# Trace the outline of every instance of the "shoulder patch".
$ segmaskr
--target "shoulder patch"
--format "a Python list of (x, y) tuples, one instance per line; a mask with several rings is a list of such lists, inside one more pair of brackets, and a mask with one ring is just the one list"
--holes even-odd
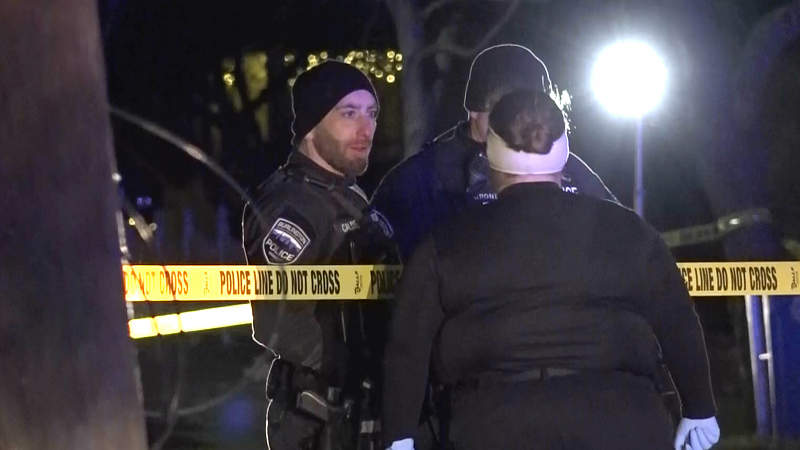
[(381, 229), (384, 234), (387, 238), (392, 238), (394, 235), (394, 231), (392, 226), (390, 222), (383, 214), (373, 208), (370, 212), (370, 217)]
[(269, 264), (293, 264), (310, 244), (311, 240), (306, 232), (299, 226), (293, 222), (283, 218), (279, 218), (273, 225), (263, 240), (263, 252), (266, 259)]

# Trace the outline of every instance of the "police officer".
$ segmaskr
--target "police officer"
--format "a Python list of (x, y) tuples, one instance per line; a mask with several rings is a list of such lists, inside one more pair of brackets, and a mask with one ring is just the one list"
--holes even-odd
[[(461, 212), (470, 205), (487, 203), (495, 199), (496, 195), (488, 182), (488, 164), (485, 156), (489, 109), (502, 95), (516, 88), (529, 88), (551, 93), (552, 89), (549, 73), (543, 62), (528, 49), (518, 45), (506, 44), (486, 48), (473, 60), (465, 92), (464, 105), (469, 114), (469, 120), (460, 123), (428, 144), (418, 153), (404, 160), (384, 177), (372, 198), (372, 203), (384, 212), (395, 227), (397, 241), (406, 260), (417, 243), (436, 225)], [(617, 201), (595, 173), (575, 155), (571, 155), (564, 170), (562, 188), (566, 191)]]
[[(561, 189), (562, 171), (570, 156), (562, 110), (542, 91), (515, 91), (502, 98), (491, 112), (487, 148), (492, 186), (500, 193), (497, 202), (471, 210), (459, 219), (436, 228), (417, 248), (405, 268), (392, 314), (384, 365), (384, 438), (395, 450), (412, 448), (432, 355), (437, 376), (454, 386), (450, 435), (454, 449), (663, 449), (709, 449), (719, 437), (703, 335), (690, 298), (675, 262), (658, 233), (629, 210), (611, 202), (567, 194)], [(683, 418), (676, 436), (654, 386), (653, 377), (657, 372), (659, 346), (673, 375), (683, 404)]]
[[(368, 200), (354, 179), (367, 169), (379, 107), (374, 87), (365, 75), (352, 66), (337, 62), (326, 62), (299, 75), (292, 89), (294, 148), (286, 164), (257, 189), (255, 204), (246, 206), (243, 218), (243, 245), (249, 264), (289, 265), (308, 264), (397, 263), (399, 259), (391, 241), (392, 227), (381, 213), (368, 207)], [(364, 421), (377, 406), (369, 392), (378, 380), (382, 347), (385, 341), (386, 313), (384, 305), (365, 305), (341, 302), (252, 302), (254, 339), (275, 354), (268, 378), (267, 444), (270, 449), (352, 448), (362, 423), (342, 423), (344, 417), (356, 410), (344, 410), (348, 400), (362, 409), (360, 416)]]

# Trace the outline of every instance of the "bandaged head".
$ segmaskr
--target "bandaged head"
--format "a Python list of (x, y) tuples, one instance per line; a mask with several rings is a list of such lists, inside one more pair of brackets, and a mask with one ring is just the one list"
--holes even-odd
[(543, 175), (562, 172), (569, 156), (569, 146), (564, 116), (560, 108), (548, 94), (539, 91), (523, 90), (516, 90), (503, 97), (493, 108), (489, 118), (490, 128), (487, 138), (487, 158), (492, 169), (499, 172), (516, 175)]

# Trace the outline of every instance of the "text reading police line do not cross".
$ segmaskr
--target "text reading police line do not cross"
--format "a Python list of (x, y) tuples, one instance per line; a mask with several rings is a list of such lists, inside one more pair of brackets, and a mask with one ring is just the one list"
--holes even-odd
[(691, 296), (750, 295), (795, 295), (800, 293), (800, 262), (768, 262), (762, 263), (749, 262), (745, 263), (679, 263), (680, 270)]
[(393, 297), (395, 289), (401, 270), (401, 266), (366, 265), (315, 266), (122, 266), (126, 301), (232, 301), (255, 300), (364, 300), (385, 299)]
[[(401, 272), (401, 266), (340, 265), (332, 266), (123, 266), (126, 301), (219, 301), (271, 300), (371, 300), (392, 298)], [(732, 262), (728, 263), (679, 263), (678, 267), (690, 294), (694, 297), (758, 295), (800, 295), (800, 262)]]

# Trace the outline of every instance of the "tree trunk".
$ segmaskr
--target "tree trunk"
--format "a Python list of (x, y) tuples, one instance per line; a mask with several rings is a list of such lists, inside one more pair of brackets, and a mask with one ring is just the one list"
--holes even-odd
[(413, 0), (388, 0), (387, 4), (394, 21), (399, 50), (403, 56), (405, 65), (403, 72), (400, 78), (403, 110), (403, 134), (404, 156), (409, 156), (419, 151), (426, 140), (428, 136), (430, 106), (424, 83), (423, 70), (424, 61), (415, 62), (413, 55), (422, 50), (425, 45), (425, 38), (422, 20), (418, 9)]
[[(763, 123), (764, 113), (768, 106), (764, 102), (767, 90), (766, 82), (771, 71), (789, 43), (798, 37), (797, 19), (800, 1), (763, 17), (752, 30), (739, 59), (738, 67), (712, 55), (725, 54), (720, 33), (709, 33), (708, 24), (713, 22), (713, 11), (693, 16), (700, 22), (694, 26), (698, 35), (711, 36), (712, 43), (705, 55), (713, 67), (717, 67), (716, 77), (706, 84), (716, 87), (711, 97), (695, 100), (708, 106), (704, 110), (709, 124), (694, 153), (700, 175), (714, 215), (720, 217), (739, 211), (771, 205), (769, 186), (773, 139), (767, 133)], [(785, 255), (778, 229), (770, 224), (763, 223), (736, 231), (724, 237), (722, 242), (727, 260), (779, 260)], [(730, 304), (738, 349), (739, 376), (744, 382), (747, 405), (748, 423), (754, 423), (751, 370), (747, 323), (744, 302), (739, 300)], [(693, 12), (698, 13), (697, 2), (692, 2)]]
[(0, 171), (0, 427), (0, 450), (71, 450), (146, 449), (143, 415), (136, 389), (132, 344), (128, 336), (120, 266), (120, 254), (115, 218), (118, 201), (112, 177), (113, 157), (96, 2), (91, 0), (5, 0), (0, 3)]
[[(800, 1), (772, 12), (759, 21), (753, 30), (742, 53), (739, 65), (727, 87), (727, 94), (710, 115), (719, 118), (708, 133), (716, 139), (710, 146), (696, 153), (707, 193), (715, 216), (719, 217), (746, 209), (769, 206), (770, 140), (760, 123), (766, 107), (762, 100), (766, 92), (766, 81), (770, 74), (770, 70), (789, 44), (800, 36)], [(728, 258), (734, 260), (780, 259), (785, 253), (775, 227), (762, 224), (734, 232), (724, 238), (723, 243)]]

